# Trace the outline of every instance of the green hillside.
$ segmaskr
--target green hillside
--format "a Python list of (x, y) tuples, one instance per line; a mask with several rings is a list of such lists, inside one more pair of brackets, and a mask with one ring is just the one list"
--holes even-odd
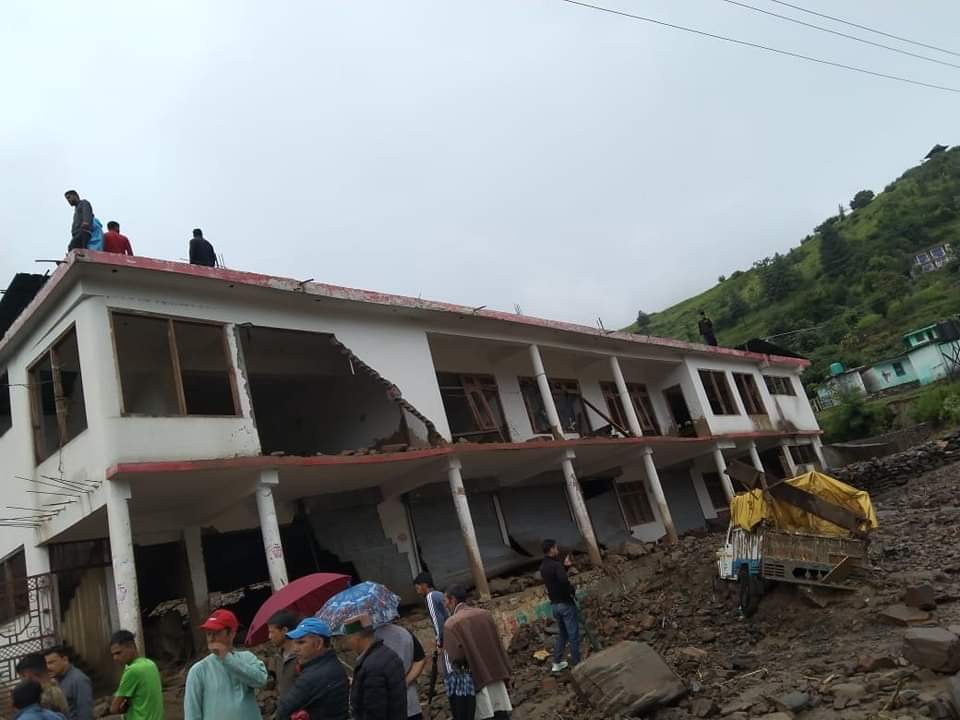
[(902, 352), (902, 334), (960, 311), (960, 276), (956, 260), (938, 272), (911, 274), (913, 255), (939, 242), (950, 242), (960, 254), (960, 147), (942, 153), (911, 169), (877, 195), (862, 190), (838, 215), (827, 219), (793, 249), (756, 262), (750, 270), (736, 272), (703, 293), (645, 318), (641, 312), (629, 330), (688, 340), (697, 340), (697, 312), (703, 308), (714, 322), (721, 345), (732, 346), (753, 338), (765, 338), (809, 357), (814, 362), (804, 379), (813, 386), (825, 377), (830, 363), (838, 360), (849, 366), (872, 362)]

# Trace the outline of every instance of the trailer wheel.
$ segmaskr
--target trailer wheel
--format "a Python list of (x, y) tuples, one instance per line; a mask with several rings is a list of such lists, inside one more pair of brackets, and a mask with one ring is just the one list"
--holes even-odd
[(763, 592), (762, 581), (750, 573), (748, 565), (744, 564), (738, 568), (738, 577), (740, 609), (744, 617), (750, 617), (754, 615), (758, 608)]

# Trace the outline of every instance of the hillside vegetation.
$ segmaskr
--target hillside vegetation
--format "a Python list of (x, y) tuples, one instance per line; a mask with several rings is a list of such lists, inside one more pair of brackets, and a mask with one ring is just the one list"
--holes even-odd
[(872, 362), (903, 352), (902, 334), (960, 312), (960, 277), (957, 260), (938, 272), (912, 274), (913, 255), (939, 242), (950, 242), (960, 253), (960, 148), (954, 148), (914, 167), (874, 197), (873, 191), (861, 191), (835, 216), (828, 218), (792, 250), (756, 261), (751, 269), (720, 278), (716, 286), (661, 312), (648, 315), (640, 312), (630, 331), (697, 341), (697, 312), (703, 308), (713, 320), (721, 345), (730, 346), (761, 337), (809, 357), (813, 363), (803, 379), (813, 388), (826, 377), (831, 362), (840, 361), (849, 367)]

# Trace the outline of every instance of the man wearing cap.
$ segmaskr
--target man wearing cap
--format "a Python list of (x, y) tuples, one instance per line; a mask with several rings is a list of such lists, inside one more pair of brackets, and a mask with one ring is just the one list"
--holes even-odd
[(266, 685), (268, 676), (265, 664), (249, 651), (234, 650), (234, 642), (239, 625), (237, 617), (228, 610), (221, 609), (216, 611), (200, 626), (206, 633), (210, 655), (193, 665), (188, 673), (184, 699), (184, 720), (219, 720), (226, 718), (233, 720), (262, 720), (254, 691)]
[(349, 707), (349, 693), (347, 675), (332, 649), (330, 639), (332, 634), (327, 623), (319, 619), (311, 617), (300, 622), (295, 629), (287, 633), (287, 637), (293, 644), (293, 650), (299, 661), (300, 673), (292, 687), (280, 697), (277, 712), (277, 720), (347, 720)]
[(407, 720), (407, 690), (403, 665), (399, 657), (381, 641), (377, 639), (369, 616), (365, 614), (348, 620), (344, 625), (344, 632), (358, 658), (355, 667), (350, 697), (354, 720)]

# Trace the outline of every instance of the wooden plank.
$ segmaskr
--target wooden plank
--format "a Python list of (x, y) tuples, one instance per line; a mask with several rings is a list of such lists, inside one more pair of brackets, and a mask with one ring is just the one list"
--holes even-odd
[(765, 479), (765, 474), (757, 470), (752, 466), (737, 460), (732, 460), (727, 464), (726, 474), (732, 479), (739, 483), (748, 490), (752, 490), (761, 485)]
[(851, 531), (857, 530), (862, 520), (860, 516), (844, 508), (824, 500), (815, 495), (785, 483), (781, 483), (770, 487), (768, 492), (777, 499), (790, 504), (834, 524)]

